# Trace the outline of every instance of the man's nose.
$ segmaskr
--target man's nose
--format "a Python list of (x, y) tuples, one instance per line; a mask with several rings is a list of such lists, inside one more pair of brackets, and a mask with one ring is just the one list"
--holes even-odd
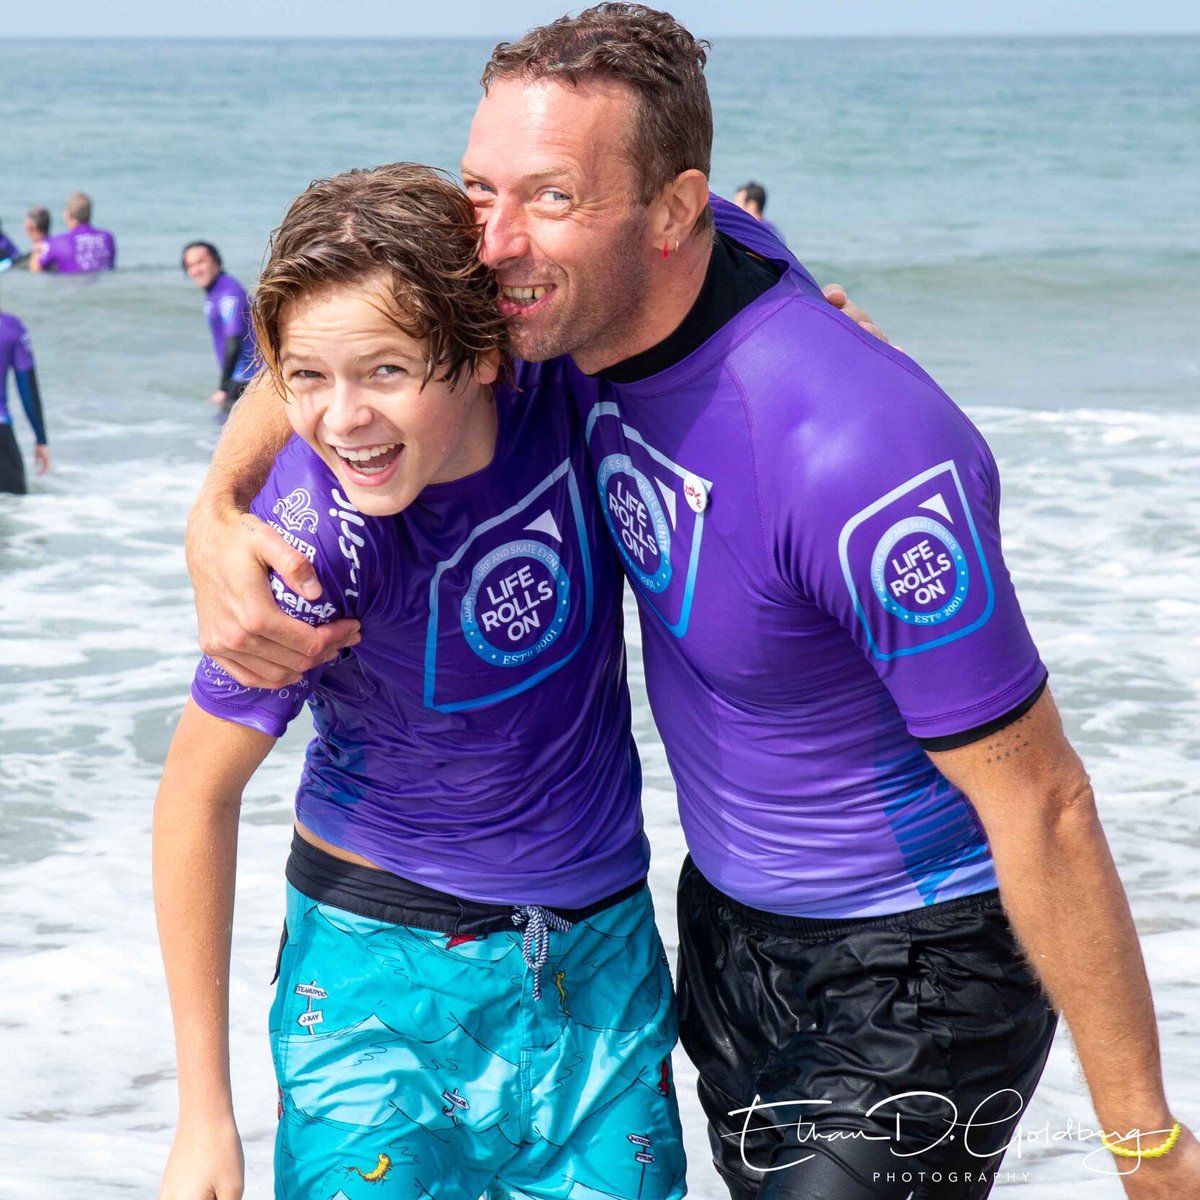
[(498, 269), (506, 263), (526, 257), (529, 250), (529, 237), (525, 218), (519, 205), (497, 202), (481, 212), (484, 234), (480, 254), (481, 260), (492, 269)]

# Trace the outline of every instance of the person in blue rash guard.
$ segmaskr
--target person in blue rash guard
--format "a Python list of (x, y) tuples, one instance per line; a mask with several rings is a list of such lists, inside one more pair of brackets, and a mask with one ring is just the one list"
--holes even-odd
[(224, 271), (221, 255), (215, 246), (205, 241), (187, 243), (182, 252), (181, 265), (189, 277), (206, 295), (204, 310), (220, 372), (218, 387), (208, 399), (226, 415), (245, 389), (255, 370), (255, 345), (250, 319), (249, 299), (242, 284)]
[(35, 436), (35, 461), (38, 474), (43, 474), (50, 469), (51, 462), (31, 343), (25, 325), (14, 315), (0, 311), (0, 493), (25, 494), (27, 489), (24, 465), (12, 426), (7, 393), (7, 380), (10, 369), (15, 377), (17, 390)]
[(209, 657), (202, 660), (165, 766), (154, 821), (156, 905), (177, 1037), (181, 1112), (160, 1198), (234, 1200), (242, 1194), (242, 1160), (230, 1093), (226, 1004), (238, 802), (243, 785), (307, 698), (316, 728), (297, 795), (285, 931), (270, 1025), (280, 1096), (274, 1195), (292, 1200), (389, 1197), (673, 1200), (684, 1195), (682, 1142), (669, 1062), (676, 1035), (669, 972), (653, 919), (621, 630), (620, 570), (605, 533), (574, 414), (561, 400), (563, 363), (525, 366), (508, 383), (495, 280), (477, 261), (478, 233), (468, 198), (432, 170), (402, 163), (317, 182), (294, 203), (276, 235), (254, 299), (259, 345), (294, 430), (251, 508), (312, 563), (326, 590), (316, 605), (272, 580), (278, 607), (313, 628), (347, 615), (362, 621), (362, 642), (289, 688), (243, 688)]

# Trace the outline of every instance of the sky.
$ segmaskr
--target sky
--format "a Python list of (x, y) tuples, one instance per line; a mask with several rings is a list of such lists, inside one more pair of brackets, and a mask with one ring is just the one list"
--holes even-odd
[[(174, 0), (57, 0), (53, 5), (13, 4), (4, 19), (6, 37), (63, 36), (301, 37), (512, 36), (563, 13), (565, 0), (463, 0), (340, 0)], [(1200, 5), (1193, 0), (745, 0), (651, 0), (669, 9), (699, 36), (762, 35), (818, 35), (822, 36), (1035, 34), (1045, 35), (1200, 32)]]

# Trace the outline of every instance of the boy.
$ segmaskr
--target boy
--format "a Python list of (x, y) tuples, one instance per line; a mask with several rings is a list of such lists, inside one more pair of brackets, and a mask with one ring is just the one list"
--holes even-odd
[(478, 237), (469, 201), (427, 168), (398, 164), (318, 182), (294, 203), (276, 236), (254, 300), (257, 341), (296, 430), (253, 509), (313, 562), (326, 592), (314, 605), (273, 581), (279, 605), (311, 625), (350, 615), (362, 622), (361, 645), (276, 693), (244, 687), (204, 659), (166, 762), (155, 815), (155, 888), (175, 1024), (181, 1101), (179, 1126), (161, 1191), (164, 1198), (240, 1196), (242, 1165), (229, 1091), (226, 1009), (237, 812), (242, 787), (307, 697), (317, 726), (298, 794), (287, 916), (270, 1031), (282, 1100), (276, 1155), (277, 1197), (377, 1196), (380, 1181), (396, 1196), (683, 1196), (683, 1157), (668, 1062), (675, 1035), (668, 974), (644, 881), (647, 864), (621, 639), (619, 574), (586, 480), (581, 443), (558, 396), (560, 366), (528, 369), (518, 390), (496, 382), (506, 367), (494, 279), (476, 260)]

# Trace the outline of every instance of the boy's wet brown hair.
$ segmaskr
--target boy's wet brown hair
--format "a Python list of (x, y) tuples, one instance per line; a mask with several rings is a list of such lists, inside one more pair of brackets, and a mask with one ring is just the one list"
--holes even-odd
[(282, 224), (272, 234), (265, 265), (256, 287), (252, 311), (259, 353), (281, 394), (285, 391), (280, 368), (282, 324), (295, 302), (331, 289), (383, 277), (395, 306), (389, 315), (403, 332), (428, 344), (428, 359), (422, 387), (433, 378), (453, 385), (484, 356), (498, 351), (504, 361), (507, 342), (503, 321), (497, 310), (498, 288), (492, 273), (478, 259), (481, 231), (471, 204), (457, 185), (442, 172), (417, 164), (403, 162), (349, 172), (315, 182), (291, 204)]

